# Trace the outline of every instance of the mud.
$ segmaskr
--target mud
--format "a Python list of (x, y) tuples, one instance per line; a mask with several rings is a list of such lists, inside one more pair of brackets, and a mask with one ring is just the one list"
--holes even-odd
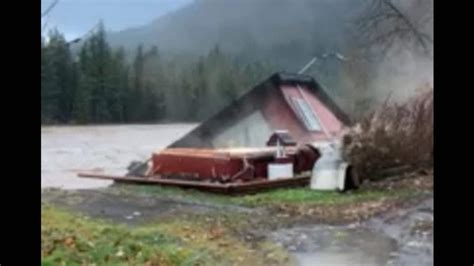
[(392, 258), (387, 263), (387, 265), (401, 265), (405, 266), (414, 265), (433, 265), (433, 198), (431, 198), (414, 207), (406, 209), (402, 209), (388, 214), (383, 217), (374, 218), (367, 221), (363, 226), (373, 228), (378, 232), (397, 240), (397, 250), (392, 254)]
[(241, 213), (256, 213), (258, 210), (231, 205), (226, 205), (204, 202), (197, 202), (179, 198), (165, 197), (159, 197), (143, 195), (126, 195), (120, 194), (103, 189), (63, 190), (55, 190), (47, 189), (42, 191), (42, 201), (46, 203), (75, 211), (91, 217), (107, 220), (114, 223), (118, 223), (134, 225), (152, 222), (156, 220), (189, 216), (195, 214), (203, 215), (201, 214), (217, 215), (224, 212)]
[(433, 265), (433, 201), (432, 197), (411, 208), (403, 209), (373, 218), (361, 223), (338, 226), (317, 225), (279, 230), (272, 233), (269, 238), (287, 249), (296, 259), (301, 266), (310, 265), (381, 265), (416, 266)]
[(315, 226), (304, 228), (293, 228), (275, 232), (270, 236), (293, 254), (300, 265), (384, 265), (389, 258), (392, 251), (394, 251), (396, 246), (396, 241), (382, 234), (378, 234), (367, 228), (349, 228), (345, 226), (340, 226), (336, 227), (330, 226)]

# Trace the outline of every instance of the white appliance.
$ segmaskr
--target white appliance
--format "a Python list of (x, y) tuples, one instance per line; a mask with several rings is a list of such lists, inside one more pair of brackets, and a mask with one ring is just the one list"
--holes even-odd
[(342, 148), (338, 142), (323, 142), (319, 143), (312, 143), (321, 153), (321, 158), (317, 160), (312, 172), (312, 176), (310, 185), (311, 189), (318, 190), (344, 190), (346, 171), (349, 165), (348, 163), (344, 162), (341, 154)]

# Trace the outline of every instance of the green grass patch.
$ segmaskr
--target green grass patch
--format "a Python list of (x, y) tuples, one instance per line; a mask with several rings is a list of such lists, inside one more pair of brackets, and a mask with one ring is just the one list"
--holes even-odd
[(285, 204), (325, 205), (342, 204), (377, 200), (382, 198), (399, 197), (409, 196), (413, 195), (416, 191), (408, 190), (393, 191), (373, 190), (360, 190), (346, 193), (319, 191), (315, 191), (308, 188), (294, 188), (290, 189), (280, 189), (253, 195), (244, 196), (235, 200), (244, 205), (251, 206), (267, 206)]
[(156, 196), (161, 197), (170, 197), (201, 202), (219, 204), (230, 204), (251, 207), (271, 207), (275, 205), (286, 204), (308, 204), (315, 205), (342, 204), (377, 200), (383, 198), (408, 197), (415, 195), (418, 191), (411, 189), (387, 190), (378, 190), (362, 189), (346, 193), (342, 193), (330, 191), (316, 191), (309, 188), (284, 188), (248, 195), (222, 195), (209, 193), (193, 190), (186, 190), (178, 188), (156, 186), (138, 185), (126, 185), (115, 188), (122, 193), (127, 193)]
[(281, 265), (288, 262), (288, 258), (284, 256), (267, 258), (266, 254), (287, 254), (281, 250), (267, 248), (259, 250), (254, 250), (245, 243), (229, 234), (226, 228), (218, 224), (212, 223), (207, 223), (203, 220), (179, 220), (156, 223), (135, 227), (113, 224), (104, 221), (96, 220), (54, 207), (42, 205), (41, 237), (42, 265), (184, 265), (269, 265)]
[(41, 235), (42, 265), (145, 265), (213, 265), (212, 261), (209, 257), (203, 256), (204, 251), (192, 249), (182, 245), (179, 238), (168, 235), (158, 228), (147, 228), (147, 230), (133, 230), (121, 225), (114, 225), (73, 214), (63, 210), (47, 206), (42, 206)]

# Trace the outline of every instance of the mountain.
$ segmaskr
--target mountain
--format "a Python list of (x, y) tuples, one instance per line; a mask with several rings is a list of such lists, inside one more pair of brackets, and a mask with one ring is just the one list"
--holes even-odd
[(180, 54), (199, 55), (205, 54), (216, 45), (224, 52), (236, 55), (239, 59), (247, 61), (251, 60), (268, 61), (289, 70), (295, 70), (303, 65), (315, 55), (335, 51), (343, 51), (347, 47), (349, 40), (354, 17), (360, 8), (363, 0), (230, 0), (196, 0), (190, 4), (176, 11), (158, 18), (147, 25), (108, 34), (111, 45), (133, 49), (140, 44), (147, 46), (155, 45), (166, 55)]

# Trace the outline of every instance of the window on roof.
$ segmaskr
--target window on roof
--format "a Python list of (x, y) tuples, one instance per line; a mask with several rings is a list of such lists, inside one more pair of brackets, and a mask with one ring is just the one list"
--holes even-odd
[(306, 128), (310, 131), (321, 131), (322, 129), (318, 119), (315, 113), (312, 109), (310, 105), (303, 99), (299, 98), (292, 98), (294, 106), (295, 106), (296, 112), (299, 118), (304, 124)]

